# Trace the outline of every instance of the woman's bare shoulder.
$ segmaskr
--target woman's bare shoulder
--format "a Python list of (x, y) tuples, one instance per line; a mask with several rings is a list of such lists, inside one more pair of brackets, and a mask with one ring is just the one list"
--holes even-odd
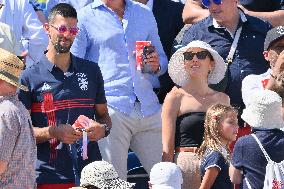
[(171, 91), (167, 94), (166, 98), (173, 100), (180, 100), (180, 99), (184, 94), (183, 95), (183, 90), (181, 88), (173, 87)]
[(222, 92), (217, 92), (216, 90), (216, 100), (220, 103), (226, 105), (230, 105), (230, 99), (228, 95)]

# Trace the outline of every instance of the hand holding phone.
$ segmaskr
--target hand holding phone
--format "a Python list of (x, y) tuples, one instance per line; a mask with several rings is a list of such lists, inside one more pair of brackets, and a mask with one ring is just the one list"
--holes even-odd
[(146, 61), (148, 55), (154, 52), (155, 52), (155, 47), (151, 45), (147, 46), (146, 45), (143, 49), (142, 60), (142, 65), (141, 72), (144, 73), (153, 73), (152, 67), (149, 63), (148, 65)]

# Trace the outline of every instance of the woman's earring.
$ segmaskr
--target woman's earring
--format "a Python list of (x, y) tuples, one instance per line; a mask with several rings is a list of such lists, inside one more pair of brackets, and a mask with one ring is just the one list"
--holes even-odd
[(208, 74), (209, 75), (212, 71), (212, 69), (209, 69)]

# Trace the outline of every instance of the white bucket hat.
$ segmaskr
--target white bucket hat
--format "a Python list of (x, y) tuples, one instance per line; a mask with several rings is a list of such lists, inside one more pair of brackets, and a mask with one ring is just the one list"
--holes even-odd
[(110, 189), (108, 188), (115, 189), (132, 189), (135, 184), (127, 182), (123, 180), (118, 177), (118, 174), (114, 168), (111, 164), (105, 161), (95, 161), (91, 163), (84, 167), (81, 173), (80, 186), (85, 187), (91, 185), (97, 187), (101, 189)]
[(152, 189), (181, 189), (181, 184), (183, 183), (182, 174), (180, 169), (176, 164), (169, 162), (162, 162), (155, 164), (151, 170), (150, 175), (150, 182), (152, 185)]
[(251, 96), (251, 102), (243, 111), (241, 118), (250, 125), (255, 128), (276, 129), (280, 129), (284, 127), (284, 122), (282, 116), (282, 100), (281, 98), (276, 92), (268, 90), (263, 90), (256, 93)]
[(168, 69), (169, 76), (170, 76), (174, 83), (175, 83), (180, 86), (183, 86), (189, 82), (189, 78), (187, 73), (184, 67), (184, 58), (183, 53), (187, 51), (188, 49), (192, 47), (196, 47), (204, 49), (208, 51), (212, 56), (215, 62), (215, 65), (213, 70), (212, 70), (208, 76), (208, 83), (211, 84), (216, 84), (218, 83), (224, 78), (227, 67), (226, 63), (225, 63), (223, 58), (218, 54), (218, 52), (213, 49), (210, 45), (205, 42), (197, 40), (191, 42), (186, 46), (179, 49), (173, 54), (169, 62)]

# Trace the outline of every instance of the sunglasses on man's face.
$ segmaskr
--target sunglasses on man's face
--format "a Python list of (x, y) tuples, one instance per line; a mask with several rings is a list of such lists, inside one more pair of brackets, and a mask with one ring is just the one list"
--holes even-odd
[(79, 28), (77, 27), (72, 27), (68, 28), (64, 25), (58, 26), (58, 27), (51, 25), (49, 26), (51, 26), (57, 30), (60, 34), (64, 34), (69, 30), (70, 35), (73, 35), (74, 36), (78, 34), (79, 30)]
[(211, 54), (207, 51), (202, 51), (196, 52), (188, 51), (183, 53), (184, 57), (184, 60), (187, 61), (191, 61), (196, 54), (196, 56), (197, 58), (201, 60), (205, 59), (206, 57), (210, 55)]
[[(211, 4), (211, 0), (202, 0), (202, 4), (206, 7), (209, 8)], [(222, 4), (222, 0), (212, 0), (213, 3), (217, 5), (221, 5)]]

